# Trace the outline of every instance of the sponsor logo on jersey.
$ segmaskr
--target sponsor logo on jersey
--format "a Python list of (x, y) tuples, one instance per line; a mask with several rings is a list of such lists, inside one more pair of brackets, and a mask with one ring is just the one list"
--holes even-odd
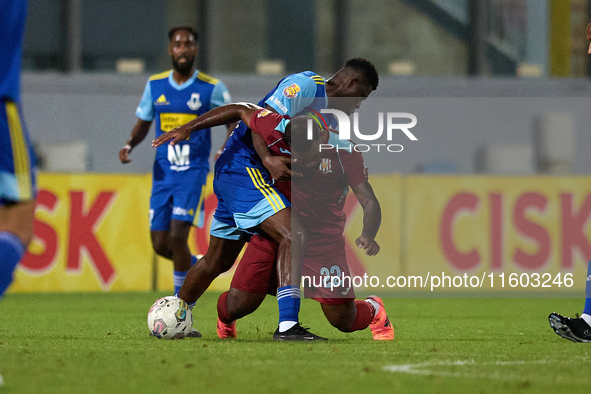
[(277, 98), (273, 96), (271, 98), (273, 103), (285, 114), (289, 113), (288, 112), (288, 110), (286, 106)]
[(188, 107), (192, 110), (195, 111), (199, 109), (202, 105), (202, 104), (200, 101), (200, 94), (198, 93), (192, 93), (190, 100), (187, 103)]
[(591, 275), (589, 275), (586, 279), (586, 281), (590, 281), (591, 283)]
[(319, 168), (320, 171), (324, 174), (332, 173), (331, 160), (332, 159), (324, 158), (323, 158), (320, 163)]
[(291, 155), (291, 152), (288, 150), (280, 147), (280, 152), (282, 153)]
[[(182, 145), (173, 145), (168, 144), (168, 159), (171, 164), (170, 169), (177, 172), (184, 171), (190, 168), (190, 145), (186, 144)], [(180, 215), (185, 215), (186, 211), (182, 213), (177, 213)]]
[(272, 111), (266, 110), (268, 109), (264, 109), (262, 110), (257, 114), (257, 118), (261, 118), (266, 116), (272, 113), (270, 112)]
[(168, 105), (169, 103), (166, 98), (164, 94), (163, 94), (156, 100), (156, 104), (159, 105)]
[(298, 93), (301, 89), (296, 83), (293, 83), (293, 84), (283, 90), (283, 95), (287, 98), (292, 99), (296, 97), (297, 97)]
[(163, 132), (167, 132), (175, 128), (194, 120), (197, 116), (193, 114), (175, 113), (160, 113), (160, 127)]
[(195, 210), (191, 209), (187, 211), (186, 209), (179, 207), (173, 207), (173, 213), (174, 215), (185, 216), (190, 215), (188, 216), (192, 216), (194, 215), (194, 211)]

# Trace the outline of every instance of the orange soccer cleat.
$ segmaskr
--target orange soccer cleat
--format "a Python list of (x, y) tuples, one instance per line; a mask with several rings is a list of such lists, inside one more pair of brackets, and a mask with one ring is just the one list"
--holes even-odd
[(369, 296), (368, 299), (371, 299), (379, 305), (379, 309), (369, 326), (374, 340), (394, 340), (394, 329), (386, 313), (383, 302), (380, 297), (374, 296)]
[(226, 324), (220, 321), (219, 317), (217, 320), (217, 324), (216, 329), (218, 335), (220, 339), (231, 338), (236, 338), (237, 336), (236, 322), (235, 321), (230, 324)]

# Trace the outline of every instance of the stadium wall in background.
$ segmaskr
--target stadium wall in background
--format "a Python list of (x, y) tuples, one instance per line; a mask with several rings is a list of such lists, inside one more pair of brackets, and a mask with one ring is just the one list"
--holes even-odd
[[(480, 172), (477, 159), (481, 148), (490, 144), (533, 145), (537, 119), (549, 112), (567, 113), (572, 117), (576, 140), (572, 174), (591, 174), (591, 157), (584, 148), (591, 145), (591, 134), (588, 130), (588, 110), (591, 106), (591, 80), (461, 79), (402, 78), (382, 77), (378, 88), (360, 109), (364, 111), (376, 102), (380, 103), (389, 102), (384, 111), (407, 112), (417, 115), (418, 122), (414, 130), (419, 142), (405, 145), (405, 151), (398, 154), (364, 156), (371, 173), (401, 173), (426, 172), (433, 161), (445, 161), (454, 165), (448, 171), (459, 173), (471, 173)], [(67, 76), (26, 74), (23, 79), (23, 108), (32, 140), (38, 146), (83, 140), (88, 146), (88, 172), (144, 173), (151, 172), (155, 150), (148, 144), (155, 134), (151, 131), (145, 141), (133, 150), (131, 163), (122, 166), (117, 157), (117, 153), (126, 140), (137, 119), (134, 115), (148, 76), (86, 75)], [(256, 102), (277, 84), (278, 76), (221, 76), (231, 93), (233, 102)], [(225, 136), (225, 128), (216, 128), (212, 135), (212, 156), (221, 145)], [(368, 122), (362, 117), (362, 124), (367, 135), (378, 129), (373, 115)]]
[[(591, 257), (591, 177), (524, 177), (371, 175), (370, 181), (382, 206), (382, 226), (376, 239), (381, 246), (381, 254), (369, 258), (353, 244), (361, 233), (363, 212), (351, 194), (344, 208), (348, 218), (345, 231), (347, 254), (352, 276), (378, 276), (384, 284), (388, 276), (437, 274), (456, 275), (521, 274), (526, 273), (573, 274), (573, 287), (552, 287), (553, 292), (583, 291), (587, 264)], [(34, 239), (26, 256), (17, 270), (11, 292), (120, 291), (172, 290), (172, 264), (165, 260), (156, 260), (149, 240), (148, 206), (151, 181), (149, 175), (70, 175), (41, 174), (39, 178), (40, 189)], [(210, 176), (206, 199), (206, 228), (191, 231), (190, 248), (196, 255), (207, 250), (208, 230), (216, 203)], [(233, 269), (216, 280), (210, 289), (220, 291), (228, 289)], [(487, 281), (481, 290), (507, 291), (546, 290), (492, 286)], [(418, 290), (407, 287), (392, 289), (397, 291)], [(461, 287), (453, 291), (475, 290)]]

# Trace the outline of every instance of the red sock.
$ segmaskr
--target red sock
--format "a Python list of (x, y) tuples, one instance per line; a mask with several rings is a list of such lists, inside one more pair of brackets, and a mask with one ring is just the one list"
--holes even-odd
[(372, 306), (368, 303), (362, 300), (355, 300), (355, 304), (357, 311), (356, 315), (355, 320), (352, 327), (351, 326), (351, 331), (363, 330), (368, 327), (373, 319), (374, 315), (374, 311)]
[(220, 295), (217, 305), (218, 317), (223, 324), (231, 324), (233, 320), (230, 317), (227, 309), (227, 305), (226, 300), (229, 292), (227, 291)]

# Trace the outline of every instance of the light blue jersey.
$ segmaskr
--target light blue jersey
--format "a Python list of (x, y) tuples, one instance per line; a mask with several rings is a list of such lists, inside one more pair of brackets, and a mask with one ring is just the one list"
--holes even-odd
[[(145, 88), (142, 99), (136, 111), (136, 115), (141, 119), (147, 121), (155, 121), (156, 138), (165, 133), (194, 119), (198, 116), (214, 108), (231, 102), (231, 98), (227, 89), (221, 81), (199, 71), (195, 71), (192, 77), (182, 85), (178, 85), (172, 77), (173, 71), (167, 71), (162, 73), (151, 76)], [(209, 169), (209, 156), (211, 148), (211, 140), (210, 129), (205, 129), (194, 133), (186, 140), (174, 146), (165, 144), (157, 148), (156, 159), (154, 167), (154, 180), (174, 180), (178, 177), (174, 174), (197, 168), (207, 173)]]
[[(206, 179), (209, 168), (209, 157), (211, 149), (211, 134), (209, 128), (191, 134), (190, 138), (175, 145), (165, 144), (157, 148), (153, 171), (152, 193), (150, 203), (150, 228), (158, 232), (168, 230), (172, 219), (189, 222), (199, 227), (203, 226), (203, 202)], [(228, 91), (221, 81), (199, 71), (195, 71), (191, 78), (181, 85), (177, 84), (173, 78), (173, 70), (151, 76), (146, 85), (142, 99), (136, 111), (136, 116), (145, 121), (155, 122), (156, 137), (188, 122), (214, 108), (232, 102)]]

